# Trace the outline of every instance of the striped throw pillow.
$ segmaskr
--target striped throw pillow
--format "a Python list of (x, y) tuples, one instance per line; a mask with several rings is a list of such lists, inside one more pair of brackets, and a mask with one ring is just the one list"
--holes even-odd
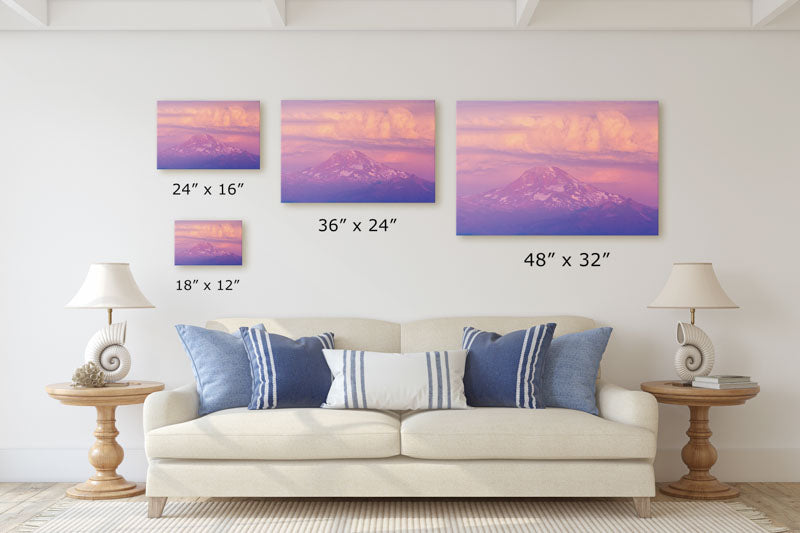
[(542, 386), (542, 377), (545, 358), (552, 339), (556, 324), (548, 323), (509, 333), (505, 335), (482, 331), (472, 327), (464, 327), (462, 347), (468, 351), (464, 379), (465, 393), (469, 406), (492, 407), (512, 407), (536, 409), (545, 407)]
[(239, 329), (249, 358), (252, 381), (249, 409), (297, 408), (302, 407), (319, 407), (324, 402), (331, 383), (331, 375), (323, 355), (323, 349), (334, 347), (334, 334), (329, 332), (313, 337), (305, 337), (295, 340), (280, 335), (268, 333), (265, 329), (243, 327)]
[(326, 349), (322, 352), (334, 378), (323, 407), (342, 409), (376, 409), (397, 410), (462, 409), (467, 407), (463, 384), (466, 354), (464, 350), (436, 351), (404, 354), (374, 352), (359, 350), (336, 350)]

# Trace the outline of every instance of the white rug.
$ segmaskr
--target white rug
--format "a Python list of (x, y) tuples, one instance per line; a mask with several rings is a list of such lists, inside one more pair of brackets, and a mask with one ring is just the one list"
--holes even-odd
[(718, 502), (656, 502), (652, 504), (653, 518), (647, 519), (637, 518), (630, 499), (610, 500), (573, 500), (551, 501), (523, 500), (243, 500), (194, 502), (168, 501), (162, 519), (147, 519), (147, 503), (140, 501), (65, 501), (54, 506), (22, 525), (17, 531), (42, 533), (119, 532), (369, 532), (441, 531), (474, 532), (493, 531), (526, 533), (530, 532), (709, 533), (758, 533), (788, 531), (782, 528), (771, 527), (764, 515), (741, 505)]

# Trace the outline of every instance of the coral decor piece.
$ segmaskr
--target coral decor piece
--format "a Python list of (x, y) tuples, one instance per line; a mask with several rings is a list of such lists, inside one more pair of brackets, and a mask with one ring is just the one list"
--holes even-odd
[(465, 101), (457, 103), (457, 234), (462, 235), (658, 235), (658, 102), (507, 102)]
[(95, 365), (103, 371), (106, 382), (116, 382), (121, 380), (128, 374), (131, 364), (131, 357), (129, 351), (125, 348), (126, 330), (127, 322), (122, 322), (109, 325), (95, 333), (87, 345), (84, 356), (84, 360)]
[(281, 164), (282, 202), (384, 202), (429, 203), (435, 201), (435, 106), (433, 101), (282, 101), (282, 149)]
[(105, 373), (102, 368), (93, 362), (89, 362), (75, 369), (72, 378), (72, 386), (75, 387), (100, 388), (105, 386)]
[(158, 132), (157, 169), (260, 169), (260, 101), (158, 101), (157, 106), (157, 126)]

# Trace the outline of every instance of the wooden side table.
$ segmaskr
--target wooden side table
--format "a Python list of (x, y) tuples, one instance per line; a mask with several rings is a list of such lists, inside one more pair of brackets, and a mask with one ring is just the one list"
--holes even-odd
[(123, 498), (142, 494), (146, 491), (144, 484), (131, 483), (115, 471), (124, 458), (124, 449), (116, 442), (116, 437), (119, 433), (115, 425), (115, 411), (117, 406), (143, 403), (146, 397), (150, 394), (164, 389), (164, 383), (147, 381), (132, 381), (126, 386), (110, 386), (99, 388), (72, 387), (70, 383), (59, 383), (46, 386), (46, 390), (49, 395), (67, 405), (94, 406), (97, 411), (97, 424), (94, 435), (97, 439), (89, 451), (89, 461), (96, 471), (87, 481), (67, 489), (67, 495), (73, 498), (90, 500)]
[(662, 493), (672, 496), (691, 499), (716, 500), (735, 498), (740, 494), (737, 489), (719, 481), (710, 473), (711, 467), (716, 463), (718, 455), (716, 450), (709, 440), (712, 434), (709, 425), (709, 409), (713, 406), (722, 406), (739, 405), (756, 396), (761, 389), (757, 387), (744, 389), (726, 389), (722, 390), (698, 388), (683, 385), (677, 381), (655, 381), (641, 384), (641, 389), (654, 395), (659, 403), (689, 406), (690, 413), (690, 426), (687, 432), (689, 441), (682, 450), (682, 459), (689, 469), (689, 473), (685, 475), (679, 480), (661, 488)]

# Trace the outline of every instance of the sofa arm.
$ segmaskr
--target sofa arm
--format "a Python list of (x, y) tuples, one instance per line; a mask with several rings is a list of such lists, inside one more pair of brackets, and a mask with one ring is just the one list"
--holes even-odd
[(195, 384), (191, 383), (177, 389), (157, 392), (148, 396), (144, 403), (144, 430), (145, 434), (152, 430), (165, 426), (176, 424), (192, 420), (198, 417), (199, 399)]
[(602, 418), (621, 423), (645, 428), (657, 435), (658, 429), (658, 406), (655, 397), (646, 392), (628, 390), (616, 385), (601, 381), (597, 385), (596, 396), (599, 413)]

